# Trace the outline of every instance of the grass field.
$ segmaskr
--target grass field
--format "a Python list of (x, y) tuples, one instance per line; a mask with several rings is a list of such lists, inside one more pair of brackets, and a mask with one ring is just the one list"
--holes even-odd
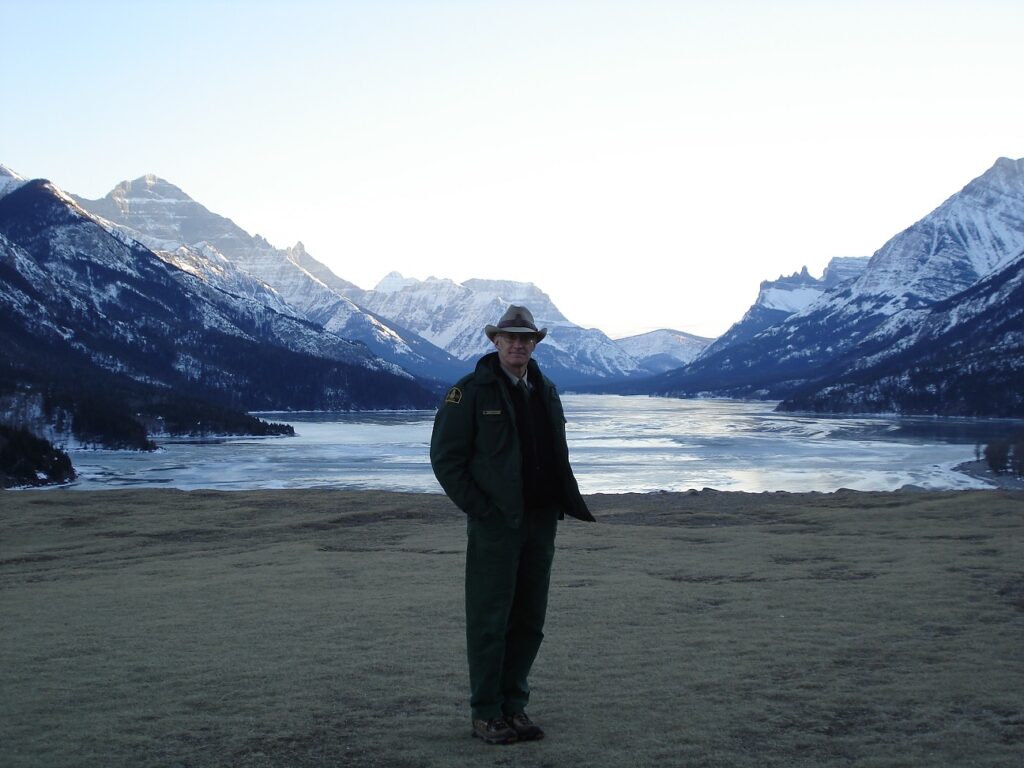
[(667, 766), (989, 766), (1024, 767), (1024, 491), (797, 494), (698, 493), (590, 496), (598, 524), (567, 520), (560, 526), (545, 644), (534, 670), (531, 714), (549, 733), (543, 742), (491, 748), (469, 737), (462, 593), (465, 526), (461, 514), (442, 496), (330, 491), (198, 492), (139, 490), (104, 492), (25, 491), (0, 493), (0, 767), (199, 766), (512, 766), (556, 768)]

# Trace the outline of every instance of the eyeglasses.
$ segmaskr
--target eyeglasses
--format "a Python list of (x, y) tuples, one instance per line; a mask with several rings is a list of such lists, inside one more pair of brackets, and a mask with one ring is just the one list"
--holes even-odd
[(515, 333), (500, 333), (495, 337), (510, 345), (517, 343), (521, 343), (525, 346), (531, 346), (535, 345), (537, 340), (535, 335), (531, 334)]

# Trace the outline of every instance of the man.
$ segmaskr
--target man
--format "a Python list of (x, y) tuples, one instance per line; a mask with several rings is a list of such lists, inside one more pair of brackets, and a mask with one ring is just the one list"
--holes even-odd
[(595, 521), (580, 493), (569, 463), (563, 407), (553, 384), (542, 373), (532, 357), (536, 344), (546, 337), (547, 328), (538, 330), (527, 307), (511, 305), (495, 326), (487, 325), (483, 331), (498, 350), (480, 358), (474, 371), (449, 390), (435, 418), (430, 454), (433, 470), (448, 497), (467, 514), (468, 535), (465, 586), (467, 643), (471, 689), (472, 735), (492, 745), (543, 738), (544, 732), (525, 712), (530, 694), (527, 677), (542, 640), (557, 521), (567, 514), (582, 520)]

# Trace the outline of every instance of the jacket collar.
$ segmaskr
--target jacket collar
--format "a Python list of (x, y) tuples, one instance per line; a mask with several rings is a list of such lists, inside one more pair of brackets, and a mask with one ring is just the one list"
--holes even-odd
[[(501, 368), (497, 351), (485, 355), (477, 362), (476, 373), (482, 383), (490, 383), (500, 381), (499, 376), (508, 378)], [(528, 364), (528, 378), (534, 386), (546, 387), (546, 382), (536, 361), (531, 358)]]

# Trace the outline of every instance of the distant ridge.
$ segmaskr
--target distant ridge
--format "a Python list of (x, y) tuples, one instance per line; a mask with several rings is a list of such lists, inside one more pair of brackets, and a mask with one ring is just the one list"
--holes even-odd
[(706, 337), (702, 337), (671, 329), (660, 329), (646, 333), (618, 339), (616, 343), (636, 360), (645, 371), (655, 374), (683, 367), (701, 354), (714, 340)]
[(350, 291), (352, 299), (374, 314), (396, 323), (399, 319), (419, 335), (443, 349), (466, 364), (493, 349), (483, 332), (485, 326), (499, 318), (509, 304), (523, 304), (529, 307), (539, 325), (549, 328), (549, 335), (534, 353), (539, 363), (562, 386), (626, 377), (644, 372), (636, 360), (600, 330), (582, 328), (568, 320), (545, 292), (532, 283), (503, 280), (472, 279), (459, 284), (447, 279), (413, 280), (393, 271), (374, 291)]

